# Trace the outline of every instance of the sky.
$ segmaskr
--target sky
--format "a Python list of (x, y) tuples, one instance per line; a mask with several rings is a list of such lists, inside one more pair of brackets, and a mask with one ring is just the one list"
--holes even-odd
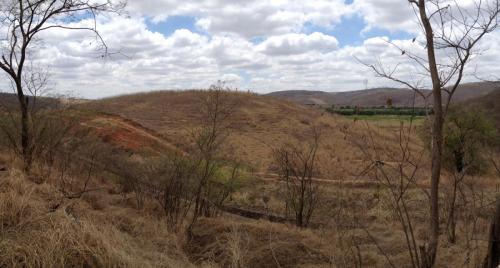
[[(399, 66), (398, 72), (404, 79), (415, 79), (416, 68), (389, 41), (413, 51), (423, 50), (421, 42), (412, 42), (413, 37), (422, 40), (414, 13), (406, 0), (152, 0), (129, 0), (125, 15), (103, 15), (98, 17), (98, 29), (112, 55), (101, 59), (93, 34), (88, 32), (61, 30), (49, 30), (40, 35), (41, 41), (32, 56), (34, 65), (50, 73), (50, 87), (53, 92), (86, 98), (98, 98), (154, 90), (207, 88), (218, 81), (224, 81), (227, 86), (240, 90), (262, 93), (283, 90), (309, 90), (342, 91), (384, 86), (399, 86), (378, 77), (360, 62), (370, 63), (377, 62), (387, 66)], [(498, 31), (488, 35), (481, 46), (481, 54), (472, 61), (465, 81), (473, 81), (478, 74), (485, 77), (500, 72), (500, 51), (498, 47), (500, 36)], [(84, 25), (92, 22), (83, 20), (75, 24)]]

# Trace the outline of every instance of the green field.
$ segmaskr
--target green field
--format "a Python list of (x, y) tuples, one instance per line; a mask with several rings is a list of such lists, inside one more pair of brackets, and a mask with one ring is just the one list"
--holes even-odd
[(354, 120), (378, 121), (384, 121), (388, 120), (393, 121), (411, 121), (409, 120), (417, 121), (421, 121), (425, 119), (425, 116), (421, 116), (401, 115), (350, 115), (344, 117), (351, 118)]
[(384, 107), (352, 107), (347, 106), (338, 108), (332, 107), (326, 108), (326, 111), (335, 114), (341, 115), (348, 118), (352, 118), (354, 120), (377, 121), (378, 122), (396, 122), (401, 121), (410, 122), (412, 119), (414, 122), (423, 121), (426, 115), (432, 113), (432, 109), (425, 108), (407, 107), (392, 107), (388, 108)]

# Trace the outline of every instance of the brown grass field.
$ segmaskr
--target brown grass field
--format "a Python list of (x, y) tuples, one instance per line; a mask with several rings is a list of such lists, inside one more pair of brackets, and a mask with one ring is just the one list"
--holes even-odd
[[(390, 205), (390, 187), (373, 178), (371, 173), (363, 173), (371, 157), (376, 157), (388, 167), (398, 166), (401, 154), (400, 130), (408, 131), (410, 122), (391, 120), (364, 121), (345, 118), (274, 98), (244, 93), (230, 93), (238, 102), (238, 109), (231, 121), (229, 138), (223, 148), (223, 155), (234, 158), (246, 166), (243, 184), (231, 197), (229, 204), (241, 208), (286, 215), (280, 193), (283, 185), (277, 176), (272, 156), (273, 150), (285, 142), (298, 143), (307, 140), (311, 126), (318, 126), (322, 133), (318, 158), (319, 171), (314, 180), (320, 187), (322, 200), (313, 218), (311, 228), (299, 228), (289, 223), (271, 222), (265, 219), (255, 220), (228, 213), (215, 218), (203, 218), (195, 225), (193, 238), (188, 241), (182, 230), (168, 230), (155, 201), (147, 200), (143, 209), (137, 209), (131, 194), (120, 193), (114, 181), (104, 173), (96, 174), (91, 185), (101, 190), (86, 193), (80, 198), (66, 200), (59, 192), (56, 181), (48, 179), (41, 184), (22, 173), (10, 154), (3, 152), (0, 165), (7, 167), (0, 175), (0, 267), (391, 267), (410, 267), (404, 234)], [(157, 92), (112, 98), (84, 103), (80, 124), (94, 131), (102, 141), (122, 150), (144, 157), (154, 157), (167, 150), (189, 155), (192, 131), (199, 127), (201, 102), (205, 93), (197, 91), (181, 92)], [(436, 267), (477, 267), (484, 258), (493, 198), (500, 188), (496, 174), (492, 171), (480, 176), (468, 178), (466, 184), (474, 185), (474, 192), (469, 193), (477, 203), (471, 213), (460, 215), (457, 229), (458, 239), (456, 244), (448, 243), (443, 233)], [(421, 165), (408, 192), (408, 205), (417, 238), (421, 242), (428, 236), (426, 191), (429, 177), (429, 158), (417, 133), (422, 121), (415, 121), (408, 133), (411, 157), (419, 160)], [(451, 177), (444, 173), (441, 188), (447, 189)], [(475, 219), (472, 233), (467, 219)], [(399, 175), (390, 173), (390, 177), (397, 181)]]

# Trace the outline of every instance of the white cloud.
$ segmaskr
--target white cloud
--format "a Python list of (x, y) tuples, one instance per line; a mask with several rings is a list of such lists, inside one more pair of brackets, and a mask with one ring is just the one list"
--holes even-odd
[[(339, 46), (338, 37), (318, 32), (307, 34), (300, 31), (306, 22), (327, 27), (338, 22), (342, 14), (352, 14), (353, 9), (362, 13), (369, 26), (382, 28), (405, 29), (411, 22), (412, 14), (406, 13), (409, 7), (398, 0), (383, 0), (388, 10), (377, 0), (356, 0), (352, 7), (347, 7), (340, 1), (290, 1), (286, 0), (268, 1), (241, 1), (218, 0), (196, 1), (188, 0), (178, 3), (174, 0), (156, 1), (130, 1), (131, 8), (159, 20), (172, 14), (187, 14), (196, 15), (198, 24), (211, 34), (196, 33), (186, 29), (178, 29), (169, 36), (148, 30), (146, 18), (132, 14), (131, 18), (119, 17), (102, 18), (99, 22), (99, 31), (112, 51), (122, 52), (104, 60), (99, 57), (94, 36), (90, 32), (53, 30), (45, 32), (40, 36), (44, 41), (33, 56), (38, 67), (49, 69), (52, 74), (51, 79), (59, 91), (73, 91), (79, 96), (94, 98), (147, 90), (205, 88), (219, 80), (227, 81), (230, 86), (261, 92), (290, 89), (323, 90), (348, 90), (364, 88), (364, 80), (369, 80), (369, 87), (395, 85), (375, 76), (367, 67), (359, 63), (357, 59), (367, 63), (380, 62), (386, 67), (399, 65), (398, 75), (402, 78), (419, 81), (418, 71), (405, 55), (388, 43), (389, 37), (368, 38), (358, 45)], [(482, 44), (483, 52), (470, 66), (468, 79), (472, 79), (471, 72), (476, 70), (478, 75), (487, 78), (492, 74), (500, 73), (500, 51), (497, 45), (500, 41), (500, 34), (496, 32), (487, 37)], [(409, 40), (391, 40), (412, 53), (424, 53), (422, 43)], [(252, 37), (261, 35), (259, 44)], [(83, 21), (78, 24), (85, 24), (91, 21)]]
[(418, 32), (419, 30), (415, 15), (408, 1), (392, 0), (354, 0), (353, 5), (354, 10), (360, 14), (367, 24), (367, 28), (365, 30), (376, 28), (386, 29), (391, 31), (395, 31)]
[(277, 36), (272, 36), (263, 42), (258, 47), (259, 50), (268, 55), (291, 55), (317, 51), (320, 52), (328, 52), (337, 49), (338, 45), (338, 41), (335, 37), (326, 35), (322, 33), (316, 32), (309, 35), (303, 34), (294, 34), (294, 33)]
[(221, 34), (228, 33), (237, 34), (246, 38), (294, 32), (299, 32), (305, 23), (323, 26), (332, 25), (339, 22), (342, 16), (351, 12), (351, 7), (342, 0), (310, 0), (306, 1), (298, 0), (175, 0), (144, 0), (131, 2), (128, 7), (131, 13), (152, 17), (154, 21), (159, 22), (173, 15), (191, 16), (197, 18), (197, 26), (211, 34)]

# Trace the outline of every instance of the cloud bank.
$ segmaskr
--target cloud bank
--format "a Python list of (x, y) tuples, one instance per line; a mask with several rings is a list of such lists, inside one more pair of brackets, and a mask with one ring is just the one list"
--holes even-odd
[[(340, 0), (320, 0), (302, 1), (284, 0), (270, 1), (228, 0), (161, 0), (129, 1), (128, 10), (129, 16), (99, 17), (98, 28), (111, 51), (118, 52), (105, 59), (99, 58), (95, 40), (91, 33), (79, 31), (52, 30), (42, 33), (43, 42), (32, 51), (36, 66), (50, 70), (53, 86), (57, 92), (68, 92), (79, 97), (94, 98), (151, 90), (205, 88), (219, 80), (227, 81), (232, 87), (261, 93), (273, 91), (294, 89), (335, 91), (340, 90), (351, 90), (364, 88), (367, 80), (370, 87), (395, 85), (377, 77), (359, 61), (370, 63), (377, 62), (389, 66), (400, 64), (400, 76), (406, 79), (415, 79), (415, 68), (399, 50), (387, 42), (389, 40), (412, 51), (424, 51), (421, 43), (390, 36), (394, 32), (405, 32), (410, 36), (419, 37), (414, 14), (407, 2), (396, 0), (355, 0), (349, 4)], [(475, 58), (469, 69), (483, 76), (499, 73), (500, 48), (496, 45), (500, 40), (500, 34), (496, 31), (484, 40), (481, 55)], [(339, 44), (346, 36), (335, 35), (335, 29), (345, 26), (345, 18), (358, 18), (362, 31), (349, 33), (357, 38), (358, 42)], [(168, 34), (151, 28), (159, 28), (174, 15), (192, 18), (195, 24), (190, 27), (171, 25), (174, 29)], [(364, 32), (378, 30), (381, 35), (365, 39)], [(92, 21), (81, 21), (77, 24), (88, 24)]]

